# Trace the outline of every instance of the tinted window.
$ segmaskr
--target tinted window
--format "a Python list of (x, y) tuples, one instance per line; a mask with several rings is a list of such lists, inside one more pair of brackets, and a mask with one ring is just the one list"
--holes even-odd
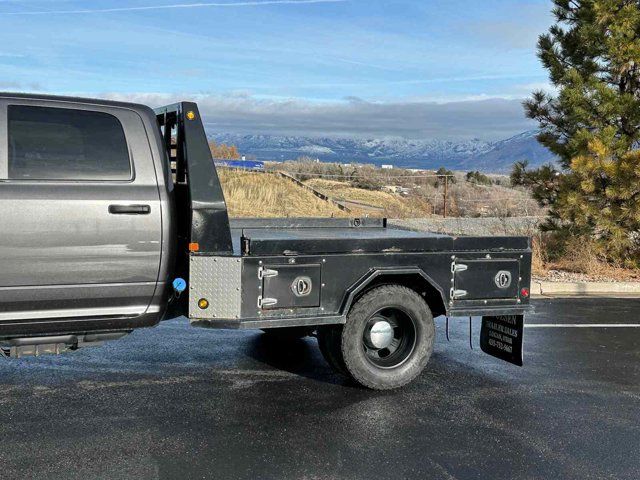
[(116, 117), (105, 113), (79, 110), (24, 106), (9, 106), (8, 116), (9, 164), (9, 179), (69, 180), (131, 180), (131, 168), (128, 150), (122, 126)]

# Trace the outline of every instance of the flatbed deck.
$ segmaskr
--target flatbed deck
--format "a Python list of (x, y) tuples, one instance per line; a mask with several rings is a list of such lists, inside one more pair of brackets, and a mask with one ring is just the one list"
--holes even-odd
[(240, 219), (232, 221), (231, 229), (234, 246), (234, 253), (239, 252), (243, 255), (259, 256), (268, 255), (301, 255), (355, 253), (397, 253), (451, 251), (470, 251), (481, 250), (498, 251), (519, 250), (528, 248), (528, 239), (524, 237), (481, 237), (453, 236), (429, 232), (420, 232), (388, 227), (385, 219), (357, 219), (353, 220), (331, 219)]

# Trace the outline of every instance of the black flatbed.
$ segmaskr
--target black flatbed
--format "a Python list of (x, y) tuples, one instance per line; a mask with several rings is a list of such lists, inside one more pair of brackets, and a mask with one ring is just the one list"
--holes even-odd
[(527, 249), (530, 241), (527, 237), (481, 237), (453, 236), (428, 232), (419, 232), (388, 227), (385, 219), (367, 219), (350, 220), (344, 219), (240, 219), (231, 221), (231, 230), (234, 243), (240, 246), (242, 255), (290, 255), (356, 253), (397, 253), (451, 251), (505, 251)]

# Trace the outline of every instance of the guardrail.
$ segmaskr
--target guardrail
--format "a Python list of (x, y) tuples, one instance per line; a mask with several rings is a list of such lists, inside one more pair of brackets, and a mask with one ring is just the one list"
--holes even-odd
[[(339, 201), (334, 199), (323, 193), (304, 183), (287, 173), (280, 171), (274, 172), (278, 174), (282, 177), (291, 181), (301, 187), (309, 191), (319, 198), (333, 204), (334, 205), (341, 210), (349, 213), (353, 211), (350, 208), (343, 204)], [(354, 201), (349, 203), (355, 203)]]

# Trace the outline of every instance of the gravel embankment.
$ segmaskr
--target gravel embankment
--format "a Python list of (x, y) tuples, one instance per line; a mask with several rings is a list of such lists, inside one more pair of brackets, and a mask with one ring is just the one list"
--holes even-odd
[(446, 218), (437, 217), (410, 219), (389, 219), (389, 225), (399, 228), (417, 231), (428, 231), (453, 235), (491, 236), (500, 235), (525, 235), (534, 233), (545, 217), (535, 217), (496, 217), (462, 218), (458, 217)]

